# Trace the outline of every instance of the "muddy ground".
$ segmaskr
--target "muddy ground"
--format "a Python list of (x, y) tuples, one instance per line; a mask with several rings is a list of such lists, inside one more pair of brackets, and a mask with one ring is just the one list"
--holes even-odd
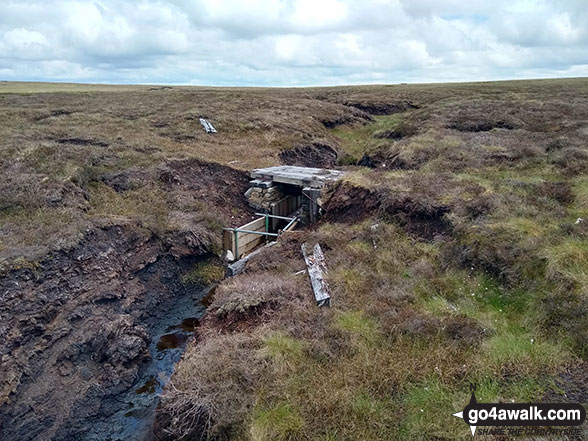
[[(83, 439), (91, 428), (126, 406), (119, 399), (137, 380), (140, 373), (150, 362), (150, 348), (154, 332), (175, 304), (198, 295), (204, 286), (197, 282), (183, 282), (183, 276), (193, 270), (198, 262), (215, 256), (219, 251), (222, 225), (241, 225), (251, 219), (252, 211), (242, 196), (249, 183), (246, 173), (218, 164), (189, 159), (166, 161), (157, 166), (135, 167), (116, 172), (105, 172), (94, 177), (97, 187), (85, 189), (82, 182), (71, 183), (62, 190), (61, 199), (81, 204), (92, 213), (91, 202), (105, 194), (104, 203), (116, 207), (118, 195), (136, 194), (137, 189), (152, 187), (154, 195), (165, 194), (165, 222), (156, 223), (147, 218), (95, 215), (84, 221), (85, 228), (75, 245), (51, 252), (38, 260), (17, 259), (0, 276), (0, 385), (0, 440), (60, 440)], [(158, 210), (156, 199), (147, 198), (145, 212)], [(104, 433), (87, 439), (107, 439)]]
[(88, 429), (88, 422), (117, 410), (111, 406), (104, 406), (108, 399), (119, 394), (133, 384), (140, 368), (149, 358), (150, 329), (165, 311), (165, 305), (200, 288), (181, 284), (180, 277), (195, 261), (208, 253), (207, 245), (193, 242), (188, 235), (174, 237), (172, 241), (184, 244), (184, 255), (173, 256), (170, 238), (159, 238), (135, 225), (101, 225), (88, 232), (80, 245), (71, 251), (52, 254), (36, 268), (14, 271), (1, 279), (1, 346), (2, 392), (5, 402), (0, 414), (0, 433), (3, 440), (73, 439)]

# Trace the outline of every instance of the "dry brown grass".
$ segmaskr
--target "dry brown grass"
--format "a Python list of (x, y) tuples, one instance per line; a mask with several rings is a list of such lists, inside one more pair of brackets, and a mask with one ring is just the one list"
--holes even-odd
[[(219, 413), (211, 433), (226, 433), (230, 439), (344, 440), (349, 439), (466, 439), (470, 436), (464, 424), (446, 417), (447, 409), (461, 409), (468, 400), (468, 382), (477, 382), (482, 400), (538, 401), (550, 386), (550, 378), (586, 355), (585, 282), (585, 224), (575, 219), (585, 216), (585, 191), (582, 135), (588, 107), (587, 83), (584, 79), (555, 82), (341, 88), (313, 90), (320, 99), (378, 109), (412, 102), (401, 114), (374, 116), (374, 123), (338, 127), (330, 131), (351, 160), (367, 153), (374, 158), (376, 168), (349, 167), (345, 182), (326, 199), (327, 222), (314, 230), (295, 234), (251, 263), (247, 274), (222, 283), (214, 310), (247, 310), (276, 300), (272, 307), (258, 311), (258, 320), (244, 313), (227, 328), (222, 322), (210, 320), (203, 341), (246, 335), (257, 340), (254, 352), (231, 358), (234, 377), (222, 377), (223, 385), (240, 391), (240, 380), (250, 368), (259, 373), (257, 378), (248, 377), (249, 401), (234, 412), (240, 418), (225, 422)], [(299, 246), (304, 241), (319, 241), (326, 253), (333, 299), (331, 310), (318, 310), (313, 304), (306, 276), (292, 276), (302, 268)], [(279, 285), (282, 280), (291, 288), (265, 297), (250, 286)], [(187, 370), (202, 363), (196, 344), (180, 367)], [(192, 382), (210, 382), (208, 368)], [(388, 135), (400, 127), (411, 127), (404, 136)], [(566, 152), (576, 152), (578, 160), (565, 161)], [(298, 290), (292, 288), (292, 280), (299, 280)]]
[[(233, 439), (272, 440), (421, 439), (468, 439), (467, 426), (446, 416), (467, 403), (469, 381), (477, 382), (483, 400), (538, 401), (550, 386), (549, 378), (588, 353), (586, 252), (588, 241), (586, 205), (588, 79), (574, 80), (302, 89), (126, 88), (116, 92), (0, 94), (1, 180), (8, 191), (0, 197), (2, 255), (14, 257), (30, 253), (16, 244), (27, 243), (42, 255), (44, 240), (53, 248), (63, 246), (51, 229), (69, 215), (71, 232), (80, 231), (94, 219), (118, 216), (138, 220), (154, 231), (217, 231), (220, 224), (249, 214), (241, 194), (247, 175), (221, 165), (242, 170), (279, 163), (283, 149), (319, 143), (336, 147), (348, 174), (326, 204), (327, 221), (317, 228), (289, 235), (249, 264), (247, 272), (221, 284), (195, 344), (191, 345), (164, 400), (172, 418), (166, 427), (177, 435), (189, 432), (199, 414), (210, 424), (210, 433)], [(306, 274), (297, 274), (304, 266), (299, 249), (304, 241), (319, 242), (326, 253), (333, 299), (331, 310), (315, 307)], [(207, 136), (197, 123), (200, 115), (210, 118), (220, 133)], [(209, 186), (222, 187), (220, 192), (208, 193)], [(29, 225), (30, 237), (18, 224)]]
[[(353, 108), (315, 100), (308, 91), (260, 89), (179, 88), (94, 86), (3, 83), (0, 92), (0, 184), (3, 189), (0, 199), (2, 230), (15, 240), (5, 239), (0, 256), (9, 259), (19, 256), (35, 259), (58, 247), (60, 242), (33, 232), (45, 230), (54, 223), (49, 218), (56, 204), (69, 217), (73, 230), (84, 230), (94, 217), (123, 216), (147, 220), (147, 224), (162, 230), (168, 229), (164, 211), (170, 211), (184, 202), (165, 194), (171, 188), (163, 188), (152, 171), (160, 169), (172, 159), (187, 160), (197, 159), (243, 170), (277, 164), (282, 150), (308, 143), (311, 138), (329, 137), (325, 123), (363, 121), (368, 116)], [(205, 210), (215, 212), (215, 206), (233, 214), (218, 219), (228, 224), (232, 218), (241, 219), (247, 212), (235, 201), (220, 200), (213, 196), (228, 194), (212, 186), (197, 194)], [(15, 216), (3, 216), (7, 210), (17, 210), (30, 219), (46, 222), (33, 212), (39, 209), (44, 211), (47, 224), (32, 225), (26, 242), (32, 242), (32, 247), (18, 247), (22, 232), (12, 220)], [(114, 192), (101, 184), (118, 184), (112, 177), (120, 174), (134, 177), (134, 187)], [(199, 124), (200, 115), (209, 118), (219, 131), (216, 135), (207, 135)], [(185, 174), (187, 179), (182, 183), (195, 195), (191, 183), (198, 183), (203, 176)], [(217, 175), (218, 185), (231, 186), (232, 180)], [(218, 167), (208, 170), (216, 175), (225, 173)], [(178, 199), (190, 198), (190, 193), (184, 192)], [(86, 213), (89, 198), (91, 211)]]
[[(227, 436), (231, 439), (319, 439), (323, 436), (338, 439), (356, 439), (359, 435), (373, 439), (410, 439), (422, 432), (426, 438), (436, 436), (444, 439), (467, 438), (467, 431), (454, 421), (434, 418), (447, 406), (458, 409), (467, 402), (467, 382), (472, 381), (492, 385), (492, 398), (519, 398), (540, 394), (548, 377), (569, 360), (569, 350), (559, 342), (550, 340), (538, 329), (530, 325), (520, 326), (520, 311), (506, 301), (507, 292), (492, 291), (495, 301), (483, 296), (496, 288), (479, 273), (463, 275), (444, 268), (436, 245), (410, 238), (398, 225), (372, 219), (357, 225), (326, 225), (314, 232), (296, 235), (281, 245), (266, 250), (262, 262), (252, 266), (247, 273), (223, 282), (211, 307), (211, 315), (227, 318), (227, 311), (239, 312), (231, 318), (242, 326), (226, 326), (227, 322), (209, 318), (201, 334), (202, 341), (190, 348), (175, 377), (176, 392), (167, 396), (172, 403), (185, 397), (201, 396), (199, 403), (209, 409), (212, 419), (211, 434)], [(306, 276), (293, 276), (301, 257), (295, 258), (290, 251), (303, 241), (319, 241), (325, 249), (333, 298), (332, 309), (318, 309), (314, 305)], [(222, 361), (224, 377), (218, 378), (218, 365), (206, 366), (212, 347)], [(250, 338), (251, 346), (235, 347), (232, 340)], [(272, 302), (274, 307), (264, 310), (255, 308)], [(230, 390), (239, 395), (238, 401), (229, 399)], [(498, 308), (504, 308), (508, 315), (503, 317)], [(420, 416), (423, 408), (431, 418)], [(217, 395), (215, 383), (222, 383)]]

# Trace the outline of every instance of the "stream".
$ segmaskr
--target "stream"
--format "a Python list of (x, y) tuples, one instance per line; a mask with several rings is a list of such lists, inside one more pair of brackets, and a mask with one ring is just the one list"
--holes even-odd
[(213, 294), (214, 284), (190, 296), (174, 299), (173, 305), (159, 315), (157, 323), (149, 328), (151, 340), (149, 347), (151, 360), (142, 367), (135, 383), (126, 391), (109, 400), (113, 406), (118, 410), (109, 417), (92, 423), (91, 428), (83, 436), (83, 441), (150, 441), (152, 437), (152, 426), (159, 397), (174, 371), (176, 365), (185, 350), (187, 342), (194, 333), (199, 322), (206, 309), (205, 300), (208, 294)]

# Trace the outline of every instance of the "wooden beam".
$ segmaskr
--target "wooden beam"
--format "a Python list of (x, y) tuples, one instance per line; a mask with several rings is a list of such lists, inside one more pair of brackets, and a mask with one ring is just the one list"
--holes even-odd
[(267, 216), (267, 217), (280, 219), (292, 221), (291, 220), (295, 219), (295, 217), (290, 217), (274, 215), (271, 214), (255, 213), (256, 215), (263, 216)]
[(252, 221), (237, 228), (237, 229), (246, 230), (252, 230), (256, 231), (259, 230), (261, 231), (265, 221), (264, 218), (259, 218)]
[(316, 301), (318, 306), (330, 306), (330, 298), (329, 289), (325, 277), (326, 273), (327, 273), (324, 255), (318, 243), (313, 246), (313, 254), (309, 254), (306, 244), (302, 244), (301, 248), (308, 270), (308, 272)]

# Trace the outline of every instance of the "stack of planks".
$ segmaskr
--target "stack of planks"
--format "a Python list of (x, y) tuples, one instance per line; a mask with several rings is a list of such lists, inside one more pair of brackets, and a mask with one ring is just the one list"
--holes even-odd
[[(225, 250), (231, 250), (236, 259), (238, 259), (245, 254), (250, 252), (261, 244), (266, 242), (266, 236), (247, 233), (245, 232), (234, 232), (226, 230), (225, 229), (223, 241)], [(264, 232), (266, 231), (266, 220), (262, 217), (248, 223), (240, 227), (239, 230), (244, 230)]]
[(217, 131), (214, 127), (207, 119), (201, 118), (199, 120), (201, 125), (203, 126), (207, 134), (208, 133), (217, 133)]

